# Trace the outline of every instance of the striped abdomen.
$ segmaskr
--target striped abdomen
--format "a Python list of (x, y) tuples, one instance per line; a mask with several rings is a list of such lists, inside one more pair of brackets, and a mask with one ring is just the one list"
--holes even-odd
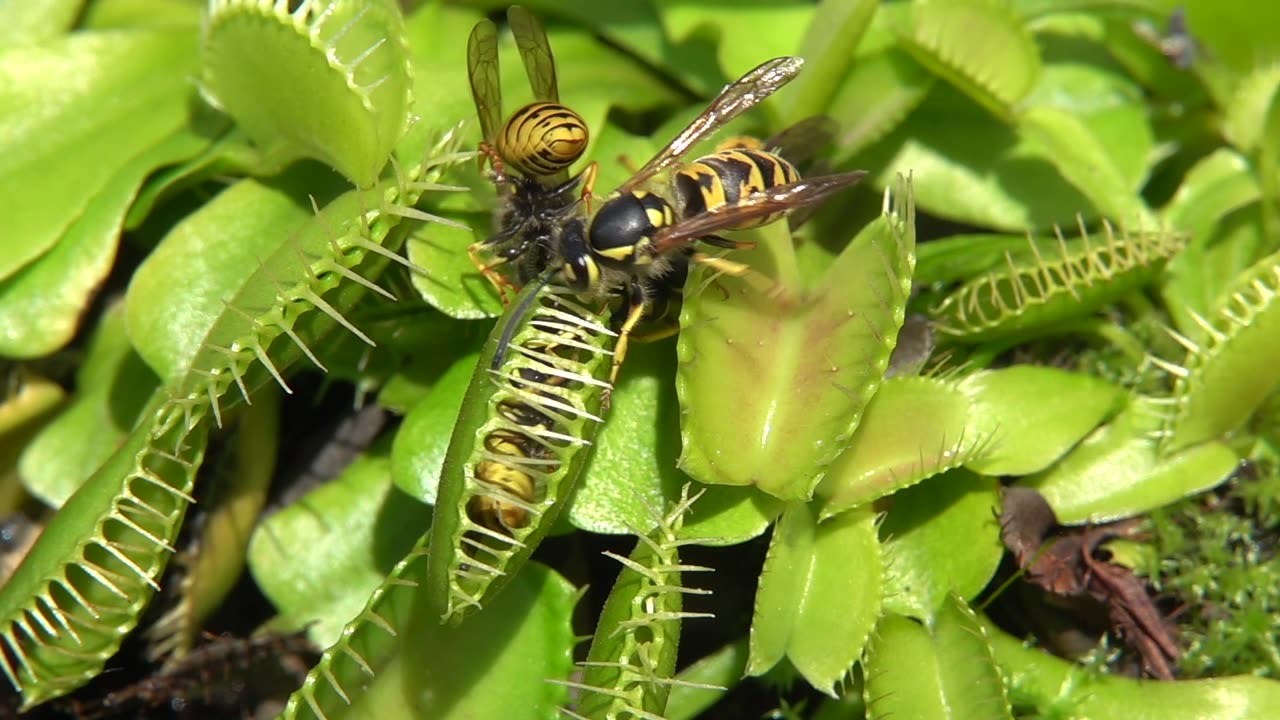
[(527, 105), (515, 112), (503, 127), (497, 140), (499, 150), (506, 164), (531, 177), (549, 177), (565, 170), (584, 153), (589, 136), (585, 122), (578, 114), (563, 105), (541, 102)]
[[(688, 217), (738, 204), (751, 195), (770, 188), (797, 182), (800, 178), (799, 173), (791, 163), (776, 154), (756, 149), (726, 149), (704, 156), (682, 168), (674, 177), (674, 185), (681, 217)], [(762, 226), (780, 219), (782, 212), (761, 217), (747, 218), (740, 223), (725, 229), (738, 230)]]

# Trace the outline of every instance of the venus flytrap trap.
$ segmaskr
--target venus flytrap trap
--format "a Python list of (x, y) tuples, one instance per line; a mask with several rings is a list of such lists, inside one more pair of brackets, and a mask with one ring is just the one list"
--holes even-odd
[(453, 625), (477, 610), (517, 572), (548, 532), (578, 481), (602, 419), (602, 407), (617, 334), (608, 329), (610, 311), (605, 301), (576, 299), (569, 289), (533, 282), (515, 300), (511, 311), (495, 327), (477, 363), (450, 441), (438, 488), (432, 530), (429, 593), (436, 617)]
[(865, 682), (863, 693), (869, 719), (904, 717), (921, 718), (1013, 718), (1013, 711), (989, 640), (978, 617), (959, 596), (950, 595), (924, 624), (898, 615), (888, 614), (881, 618), (863, 661)]
[(1023, 253), (1006, 253), (1004, 265), (973, 279), (936, 301), (928, 310), (940, 339), (968, 343), (1024, 340), (1060, 326), (1069, 319), (1084, 317), (1151, 281), (1164, 263), (1181, 249), (1186, 240), (1174, 232), (1116, 233), (1109, 224), (1104, 223), (1100, 238), (1095, 238), (1081, 225), (1079, 239), (1069, 241), (1058, 230), (1056, 246), (1046, 246), (1029, 237)]
[(224, 443), (219, 454), (207, 459), (206, 472), (211, 475), (202, 485), (201, 501), (205, 506), (187, 547), (178, 548), (175, 571), (161, 599), (172, 606), (146, 630), (149, 658), (164, 659), (170, 668), (189, 653), (199, 640), (203, 622), (221, 606), (244, 570), (251, 532), (265, 503), (272, 476), (275, 470), (279, 443), (280, 394), (269, 387), (256, 393), (254, 405), (241, 406), (232, 419), (229, 442)]
[[(821, 278), (800, 280), (794, 249), (785, 232), (773, 232), (757, 248), (734, 255), (756, 268), (772, 268), (779, 288), (770, 296), (736, 278), (710, 278), (702, 267), (691, 272), (690, 286), (704, 288), (682, 308), (677, 385), (683, 414), (681, 469), (707, 484), (751, 485), (784, 500), (807, 500), (857, 425), (858, 419), (879, 385), (902, 324), (914, 261), (914, 198), (910, 179), (901, 178), (893, 194), (886, 192), (882, 216), (858, 234)], [(743, 397), (740, 387), (761, 385), (766, 391)], [(754, 435), (744, 448), (742, 430), (746, 426)]]
[(24, 709), (70, 692), (95, 677), (133, 628), (156, 590), (191, 497), (195, 476), (203, 457), (208, 420), (207, 406), (173, 402), (158, 392), (136, 428), (107, 462), (74, 493), (50, 522), (21, 565), (0, 590), (0, 668), (22, 696)]
[(759, 676), (769, 671), (786, 657), (813, 688), (835, 697), (836, 688), (851, 671), (867, 643), (884, 601), (885, 582), (882, 547), (877, 537), (875, 514), (868, 508), (852, 510), (820, 524), (815, 504), (791, 503), (775, 525), (755, 597), (747, 675)]
[(1221, 437), (1240, 427), (1255, 411), (1280, 381), (1280, 368), (1270, 361), (1280, 349), (1280, 252), (1263, 258), (1238, 276), (1234, 284), (1227, 288), (1207, 317), (1197, 318), (1200, 330), (1198, 341), (1174, 333), (1186, 349), (1186, 358), (1179, 364), (1157, 360), (1158, 364), (1174, 376), (1169, 420), (1163, 431), (1162, 451), (1169, 453)]
[(655, 520), (657, 528), (649, 533), (636, 533), (640, 539), (629, 558), (606, 552), (605, 554), (623, 565), (603, 609), (586, 660), (579, 664), (583, 671), (582, 680), (560, 683), (583, 692), (580, 699), (572, 708), (561, 708), (562, 715), (576, 719), (661, 718), (665, 713), (671, 688), (679, 686), (689, 689), (717, 689), (675, 678), (675, 668), (682, 622), (712, 615), (683, 611), (683, 597), (710, 593), (684, 584), (683, 575), (690, 572), (710, 572), (712, 568), (681, 563), (678, 548), (700, 542), (695, 538), (680, 538), (683, 519), (702, 493), (690, 497), (688, 484), (682, 489), (680, 501)]
[(363, 189), (373, 185), (407, 126), (412, 87), (412, 68), (400, 10), (392, 0), (305, 0), (296, 4), (266, 0), (210, 0), (204, 40), (204, 61), (201, 88), (207, 100), (234, 117), (240, 127), (261, 146), (265, 155), (282, 166), (300, 157), (313, 157), (329, 164)]
[[(209, 420), (220, 421), (221, 406), (233, 383), (247, 402), (255, 382), (248, 374), (252, 368), (269, 373), (285, 388), (282, 371), (289, 363), (279, 355), (274, 363), (267, 351), (275, 337), (287, 336), (296, 358), (306, 354), (318, 362), (307, 343), (326, 327), (306, 324), (308, 313), (317, 310), (333, 325), (353, 329), (340, 313), (372, 284), (350, 268), (385, 267), (394, 252), (380, 245), (410, 211), (395, 211), (397, 200), (416, 200), (441, 165), (430, 160), (377, 193), (378, 205), (358, 190), (345, 194), (293, 232), (280, 232), (306, 216), (296, 205), (274, 199), (275, 253), (261, 257), (251, 243), (229, 244), (240, 256), (226, 254), (228, 236), (202, 224), (222, 217), (208, 213), (177, 230), (139, 272), (130, 291), (128, 308), (135, 342), (167, 384), (124, 446), (69, 500), (13, 580), (0, 593), (0, 617), (4, 618), (2, 637), (11, 654), (3, 669), (29, 706), (73, 690), (96, 675), (135, 624), (153, 595), (189, 502)], [(193, 285), (221, 283), (228, 295), (191, 293), (178, 305), (151, 304), (176, 278), (190, 276)], [(245, 208), (241, 194), (227, 193), (219, 199), (239, 212)], [(446, 151), (452, 139), (447, 135), (436, 151), (445, 165), (457, 158)], [(248, 223), (242, 230), (260, 243), (263, 225)], [(216, 240), (224, 252), (204, 252), (199, 243)], [(271, 197), (250, 185), (251, 197)], [(347, 230), (340, 238), (332, 235), (335, 226)]]
[[(1012, 119), (1019, 101), (1033, 88), (1041, 69), (1040, 52), (1031, 33), (1012, 9), (975, 0), (964, 0), (953, 3), (924, 2), (912, 4), (909, 20), (897, 29), (903, 48), (934, 73), (959, 86), (987, 110), (1002, 119)], [(999, 47), (999, 59), (990, 56), (991, 47)], [(988, 47), (987, 40), (998, 43)]]

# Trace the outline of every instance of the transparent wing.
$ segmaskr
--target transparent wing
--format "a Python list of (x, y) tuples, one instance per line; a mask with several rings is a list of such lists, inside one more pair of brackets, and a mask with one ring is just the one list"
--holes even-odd
[(653, 242), (655, 254), (661, 255), (694, 241), (701, 237), (732, 229), (747, 221), (778, 213), (811, 207), (822, 202), (835, 193), (852, 186), (865, 177), (867, 171), (856, 171), (804, 179), (790, 184), (773, 187), (745, 198), (737, 204), (698, 214), (661, 229), (655, 234)]
[(468, 73), (473, 97), (484, 141), (491, 144), (502, 126), (501, 91), (498, 52), (497, 31), (495, 25), (487, 20), (481, 20), (473, 29), (468, 41)]
[(764, 141), (765, 149), (784, 158), (802, 170), (826, 146), (834, 140), (838, 130), (838, 123), (829, 116), (818, 115), (806, 118), (786, 128)]
[(765, 62), (726, 87), (699, 116), (633, 176), (619, 188), (618, 193), (630, 192), (657, 174), (676, 164), (690, 148), (727, 123), (771, 95), (795, 77), (804, 63), (799, 57), (780, 57)]
[(508, 11), (508, 20), (536, 100), (543, 102), (559, 103), (558, 87), (553, 55), (544, 28), (539, 20), (521, 6), (513, 6)]

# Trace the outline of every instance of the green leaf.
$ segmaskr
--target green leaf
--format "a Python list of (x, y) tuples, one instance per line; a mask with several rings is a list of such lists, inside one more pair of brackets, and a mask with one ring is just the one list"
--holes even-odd
[(406, 253), (409, 260), (426, 271), (412, 274), (413, 285), (428, 303), (450, 317), (461, 319), (477, 319), (499, 316), (504, 308), (496, 290), (469, 259), (467, 251), (469, 245), (483, 240), (489, 236), (486, 217), (478, 213), (451, 213), (444, 215), (454, 222), (460, 222), (474, 230), (470, 230), (434, 223), (423, 225), (410, 235), (406, 242)]
[(202, 0), (181, 0), (159, 3), (149, 0), (95, 0), (83, 8), (82, 29), (107, 29), (111, 28), (130, 29), (145, 27), (165, 27), (183, 26), (197, 33), (208, 4)]
[(970, 430), (970, 400), (954, 383), (927, 377), (896, 377), (885, 381), (869, 405), (856, 432), (845, 450), (832, 464), (817, 492), (825, 501), (821, 515), (825, 519), (911, 486), (931, 476), (981, 457), (991, 439), (989, 435)]
[(57, 418), (43, 429), (23, 451), (20, 467), (21, 476), (29, 492), (52, 507), (58, 508), (114, 452), (132, 428), (157, 385), (157, 378), (133, 350), (125, 333), (124, 303), (115, 303), (104, 312), (76, 376), (77, 391), (71, 402)]
[[(1065, 179), (1089, 199), (1093, 207), (1103, 216), (1115, 219), (1124, 227), (1149, 229), (1157, 227), (1154, 216), (1142, 201), (1134, 185), (1114, 162), (1116, 150), (1103, 145), (1097, 135), (1074, 113), (1056, 107), (1034, 106), (1020, 114), (1017, 130), (1028, 145), (1023, 149), (1030, 155), (1052, 163)], [(1115, 145), (1140, 145), (1143, 139), (1150, 141), (1149, 134), (1144, 137), (1135, 133), (1131, 136), (1116, 139)]]
[(743, 680), (748, 656), (748, 643), (744, 637), (694, 662), (679, 673), (672, 687), (664, 714), (667, 720), (694, 720), (725, 696), (725, 691), (716, 688), (731, 688)]
[(902, 123), (925, 98), (934, 83), (934, 77), (900, 48), (890, 47), (880, 52), (859, 58), (835, 90), (826, 114), (843, 121), (835, 141), (836, 151), (832, 161), (842, 166), (874, 143), (882, 139)]
[(1000, 507), (999, 484), (996, 479), (960, 469), (950, 471), (921, 484), (897, 493), (879, 531), (883, 543), (885, 572), (885, 607), (887, 611), (927, 621), (951, 602), (951, 593), (963, 598), (973, 598), (983, 589), (994, 574), (1004, 553), (997, 519)]
[(1064, 454), (1096, 427), (1121, 410), (1126, 402), (1125, 390), (1098, 378), (1048, 367), (1026, 365), (968, 375), (957, 386), (970, 397), (971, 421), (979, 437), (990, 438), (990, 447), (981, 456), (965, 463), (971, 470), (988, 475), (1026, 475), (1043, 470)]
[[(1106, 154), (1106, 164), (1118, 175), (1118, 181), (1132, 196), (1146, 181), (1155, 155), (1150, 113), (1143, 103), (1143, 90), (1106, 55), (1107, 49), (1103, 44), (1050, 35), (1042, 40), (1048, 45), (1047, 62), (1036, 85), (1024, 102), (1027, 107), (1051, 107), (1078, 120), (1090, 137)], [(1050, 157), (1050, 162), (1079, 165), (1075, 158)], [(1099, 192), (1095, 189), (1077, 186), (1083, 192)], [(1115, 218), (1122, 216), (1105, 213)]]
[[(1178, 330), (1187, 336), (1194, 336), (1200, 331), (1193, 314), (1208, 315), (1217, 297), (1234, 276), (1234, 272), (1224, 275), (1206, 272), (1206, 248), (1226, 217), (1238, 210), (1256, 202), (1262, 197), (1262, 189), (1246, 158), (1229, 149), (1220, 148), (1201, 160), (1189, 170), (1174, 196), (1161, 212), (1167, 226), (1186, 231), (1189, 238), (1188, 246), (1168, 264), (1163, 279), (1162, 296)], [(1241, 243), (1223, 243), (1224, 246), (1239, 246)]]
[(762, 534), (783, 511), (785, 503), (753, 487), (712, 486), (704, 486), (702, 495), (692, 509), (682, 529), (683, 534), (703, 545), (733, 545), (755, 538)]
[(806, 60), (805, 70), (792, 84), (790, 101), (783, 113), (783, 126), (789, 126), (808, 117), (819, 114), (826, 108), (850, 65), (853, 58), (853, 49), (857, 47), (879, 5), (877, 0), (823, 0), (808, 18), (808, 26), (798, 48), (798, 54)]
[(390, 0), (321, 0), (291, 12), (285, 4), (217, 2), (212, 5), (205, 25), (201, 89), (210, 102), (229, 114), (266, 153), (283, 164), (305, 156), (326, 162), (363, 189), (373, 185), (407, 125), (412, 86), (408, 47), (398, 5)]
[(309, 637), (322, 648), (336, 641), (344, 625), (358, 614), (375, 588), (429, 525), (430, 508), (399, 493), (390, 482), (390, 460), (383, 449), (357, 459), (338, 478), (314, 490), (261, 523), (253, 533), (248, 552), (250, 568), (257, 583), (277, 609), (284, 624), (295, 629), (308, 625)]
[[(657, 3), (663, 25), (672, 41), (679, 42), (699, 33), (718, 39), (718, 55), (720, 67), (725, 77), (736, 78), (768, 59), (788, 55), (794, 55), (799, 51), (808, 23), (814, 12), (812, 4), (803, 0), (775, 0), (767, 2), (739, 2), (733, 8), (733, 12), (711, 12), (703, 2), (680, 0), (664, 0)], [(749, 43), (734, 41), (743, 37), (753, 38)], [(769, 27), (770, 33), (759, 33), (760, 27)]]
[(1007, 121), (1012, 119), (1017, 105), (1032, 89), (1040, 73), (1040, 59), (1035, 41), (1021, 24), (1019, 19), (1005, 4), (981, 0), (947, 0), (913, 3), (910, 27), (901, 29), (903, 46), (921, 63), (951, 83), (999, 118)]
[(1055, 225), (1074, 225), (1077, 215), (1091, 204), (1080, 192), (1062, 178), (1052, 164), (1025, 155), (1029, 144), (1008, 126), (993, 118), (949, 86), (937, 83), (910, 116), (889, 135), (861, 155), (858, 164), (871, 169), (876, 188), (890, 187), (898, 174), (912, 173), (918, 206), (932, 215), (981, 228), (1016, 233), (1049, 229)]
[[(902, 323), (914, 259), (914, 203), (909, 181), (903, 181), (895, 195), (896, 206), (860, 232), (812, 289), (799, 291), (791, 245), (776, 232), (756, 249), (734, 255), (755, 268), (774, 267), (780, 286), (795, 288), (792, 300), (767, 297), (741, 279), (719, 278), (723, 292), (710, 287), (686, 296), (681, 316), (677, 386), (685, 416), (681, 419), (684, 444), (679, 467), (707, 484), (753, 485), (781, 499), (807, 500), (857, 425), (859, 417), (878, 386)], [(686, 287), (705, 288), (707, 269), (695, 268)], [(756, 388), (744, 395), (742, 387)]]
[[(669, 460), (677, 456), (679, 444), (679, 411), (672, 377), (674, 365), (668, 342), (658, 345), (632, 346), (613, 396), (608, 418), (596, 438), (595, 446), (572, 502), (567, 509), (569, 521), (577, 528), (597, 533), (629, 534), (646, 533), (652, 530), (656, 521), (653, 510), (679, 499), (681, 487), (689, 480)], [(695, 511), (704, 503), (700, 500), (693, 507)]]
[(0, 282), (0, 354), (16, 357), (32, 357), (46, 355), (70, 342), (78, 328), (81, 317), (114, 264), (121, 228), (127, 211), (145, 178), (154, 168), (191, 157), (207, 145), (207, 141), (193, 132), (180, 130), (127, 162), (100, 190), (61, 236), (57, 245), (41, 257)]
[(1269, 678), (1242, 676), (1160, 682), (1102, 673), (1029, 646), (1000, 629), (984, 617), (983, 623), (1000, 669), (1009, 687), (1009, 695), (1018, 706), (1035, 708), (1042, 716), (1084, 718), (1099, 720), (1245, 720), (1268, 717), (1280, 703), (1280, 682)]
[(190, 89), (189, 76), (195, 70), (193, 38), (186, 32), (135, 31), (75, 34), (43, 46), (13, 49), (0, 56), (0, 197), (5, 198), (5, 251), (0, 259), (0, 278), (7, 278), (53, 248), (122, 166), (173, 133), (186, 122)]
[(537, 563), (530, 563), (517, 574), (504, 592), (493, 599), (491, 606), (459, 628), (440, 624), (434, 613), (418, 612), (404, 638), (399, 660), (379, 676), (378, 688), (386, 698), (372, 704), (366, 717), (393, 717), (409, 709), (408, 717), (423, 720), (462, 720), (509, 717), (515, 707), (522, 717), (551, 719), (562, 717), (556, 709), (567, 701), (567, 687), (547, 680), (568, 680), (573, 669), (572, 650), (575, 639), (571, 620), (579, 592), (567, 579)]
[(880, 544), (876, 536), (874, 513), (868, 510), (850, 512), (820, 525), (811, 507), (803, 504), (790, 504), (776, 526), (758, 586), (751, 635), (748, 675), (764, 674), (786, 656), (813, 687), (834, 697), (836, 683), (846, 675), (859, 657), (880, 612), (884, 583)]
[(1006, 255), (1026, 253), (1028, 242), (1026, 235), (981, 234), (958, 234), (941, 238), (919, 245), (916, 270), (913, 278), (917, 284), (926, 286), (948, 284), (969, 279), (1006, 263)]
[(962, 600), (953, 596), (942, 607), (935, 621), (928, 628), (902, 616), (888, 615), (879, 624), (866, 658), (864, 695), (870, 720), (907, 717), (929, 720), (1012, 718), (1012, 712), (990, 644), (978, 619)]
[(437, 489), (453, 427), (458, 417), (471, 375), (475, 369), (479, 353), (470, 353), (451, 364), (431, 390), (405, 417), (396, 434), (392, 449), (390, 470), (393, 481), (402, 491), (424, 503), (434, 505)]
[(5, 478), (0, 484), (0, 515), (8, 515), (18, 512), (22, 504), (28, 500), (22, 484), (16, 480), (18, 473), (17, 466), (21, 455), (57, 413), (64, 400), (65, 393), (59, 385), (37, 376), (18, 379), (6, 397), (0, 400), (0, 476)]
[[(333, 176), (317, 178), (312, 167), (301, 166), (286, 175), (266, 183), (248, 179), (233, 185), (179, 223), (136, 271), (129, 288), (127, 317), (130, 336), (140, 354), (168, 386), (183, 381), (198, 354), (207, 350), (208, 337), (229, 314), (227, 304), (246, 290), (253, 290), (252, 302), (237, 306), (243, 311), (273, 305), (278, 288), (256, 275), (265, 261), (283, 248), (296, 261), (299, 228), (314, 218), (307, 196), (322, 204), (332, 197), (342, 180)], [(171, 291), (176, 285), (182, 292)]]
[(1161, 424), (1160, 414), (1136, 399), (1109, 424), (1095, 431), (1059, 462), (1044, 472), (1024, 479), (1018, 484), (1039, 490), (1052, 507), (1061, 524), (1099, 523), (1139, 514), (1217, 485), (1233, 471), (1239, 460), (1229, 447), (1217, 442), (1202, 443), (1166, 457), (1160, 456), (1155, 435)]
[(1226, 116), (1223, 120), (1223, 135), (1238, 150), (1247, 153), (1256, 151), (1267, 136), (1267, 115), (1280, 94), (1280, 65), (1272, 65), (1259, 68), (1241, 80), (1232, 101), (1225, 105)]
[(82, 9), (83, 0), (46, 0), (42, 2), (25, 2), (21, 0), (0, 0), (0, 50), (25, 45), (33, 45), (55, 38), (71, 29)]

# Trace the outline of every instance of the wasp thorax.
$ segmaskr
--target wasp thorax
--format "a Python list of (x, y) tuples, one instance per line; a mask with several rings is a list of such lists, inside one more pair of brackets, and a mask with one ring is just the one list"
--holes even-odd
[(654, 194), (646, 192), (635, 192), (613, 198), (603, 204), (591, 222), (589, 233), (589, 243), (593, 252), (604, 260), (623, 265), (630, 265), (643, 261), (642, 251), (660, 228), (674, 223), (674, 210), (666, 200)]
[(505, 163), (526, 175), (536, 177), (552, 176), (566, 169), (576, 161), (585, 151), (589, 136), (585, 122), (577, 113), (560, 104), (540, 102), (527, 105), (516, 111), (506, 123), (498, 139), (499, 148)]

